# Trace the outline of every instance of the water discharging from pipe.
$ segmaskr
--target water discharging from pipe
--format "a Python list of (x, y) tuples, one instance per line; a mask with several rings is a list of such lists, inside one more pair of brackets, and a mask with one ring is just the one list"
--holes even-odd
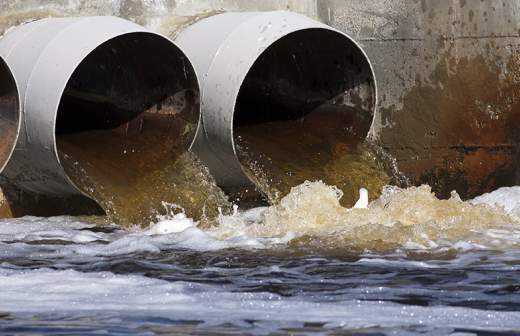
[(15, 146), (16, 140), (18, 135), (20, 118), (20, 113), (17, 88), (14, 78), (6, 63), (0, 57), (0, 133), (1, 137), (0, 144), (0, 173), (3, 169), (9, 159)]
[(56, 123), (56, 143), (61, 163), (71, 181), (88, 196), (96, 200), (111, 219), (122, 224), (147, 224), (170, 207), (176, 205), (183, 207), (188, 215), (196, 218), (213, 217), (217, 215), (217, 208), (228, 206), (226, 197), (215, 184), (207, 171), (192, 154), (187, 151), (195, 134), (199, 117), (198, 84), (190, 64), (178, 49), (172, 47), (170, 42), (151, 34), (126, 34), (113, 39), (95, 49), (76, 69), (68, 82), (59, 106)]
[[(202, 129), (194, 144), (193, 150), (209, 168), (218, 183), (236, 199), (247, 203), (258, 198), (258, 193), (251, 193), (252, 183), (270, 203), (275, 204), (294, 187), (308, 180), (313, 181), (322, 180), (329, 184), (336, 185), (344, 191), (343, 206), (353, 206), (360, 187), (367, 187), (373, 199), (390, 180), (385, 167), (388, 163), (379, 161), (365, 141), (373, 123), (377, 98), (375, 78), (369, 59), (360, 46), (348, 35), (307, 17), (287, 11), (226, 13), (201, 20), (181, 32), (175, 40), (191, 59), (200, 78), (204, 78), (202, 89)], [(208, 50), (201, 50), (199, 41), (203, 41)]]
[(262, 53), (251, 68), (242, 84), (235, 107), (233, 131), (237, 154), (244, 171), (271, 203), (276, 203), (294, 187), (308, 180), (322, 180), (328, 184), (335, 185), (344, 191), (343, 205), (352, 206), (356, 201), (359, 187), (367, 187), (371, 192), (371, 196), (377, 197), (382, 189), (389, 181), (389, 177), (378, 164), (373, 153), (363, 143), (371, 126), (375, 101), (374, 84), (369, 64), (359, 48), (339, 33), (322, 29), (307, 29), (290, 34), (278, 40)]

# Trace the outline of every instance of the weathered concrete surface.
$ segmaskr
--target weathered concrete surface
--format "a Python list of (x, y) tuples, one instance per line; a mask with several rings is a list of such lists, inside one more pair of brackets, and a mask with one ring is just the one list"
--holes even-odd
[(365, 48), (375, 67), (380, 97), (376, 124), (372, 131), (372, 138), (377, 141), (392, 155), (396, 157), (399, 168), (416, 183), (429, 183), (440, 196), (446, 196), (454, 188), (465, 198), (499, 187), (518, 183), (517, 165), (520, 112), (519, 98), (520, 75), (519, 42), (520, 0), (489, 0), (481, 1), (459, 0), (300, 0), (287, 1), (177, 0), (122, 0), (118, 1), (88, 0), (5, 0), (0, 3), (0, 34), (9, 27), (27, 20), (48, 16), (93, 15), (117, 15), (145, 25), (173, 37), (180, 28), (201, 17), (224, 11), (289, 9), (317, 18), (354, 36)]
[(260, 1), (244, 0), (1, 0), (0, 5), (0, 34), (8, 28), (26, 21), (51, 16), (77, 16), (100, 15), (113, 15), (125, 18), (169, 36), (175, 35), (178, 30), (198, 18), (225, 11), (257, 11), (282, 9), (298, 12), (313, 17), (317, 16), (315, 0), (264, 0)]
[(471, 197), (499, 186), (516, 184), (519, 131), (520, 107), (520, 87), (519, 28), (520, 1), (413, 0), (373, 1), (354, 0), (348, 1), (319, 1), (318, 12), (321, 19), (327, 23), (351, 34), (361, 42), (374, 64), (379, 88), (379, 118), (373, 131), (373, 138), (396, 158), (400, 169), (416, 183), (429, 183), (440, 196), (447, 196), (454, 188), (464, 197)]

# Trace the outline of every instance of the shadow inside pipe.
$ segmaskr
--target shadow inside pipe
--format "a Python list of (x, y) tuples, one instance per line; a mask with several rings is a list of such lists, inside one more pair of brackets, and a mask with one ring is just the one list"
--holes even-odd
[(7, 163), (15, 146), (20, 119), (18, 93), (15, 80), (6, 63), (0, 58), (0, 133), (1, 137), (0, 144), (0, 173)]
[[(63, 197), (56, 197), (38, 194), (24, 190), (14, 185), (7, 180), (1, 179), (0, 182), (1, 186), (0, 195), (0, 218), (7, 218), (27, 216), (34, 216), (47, 217), (65, 214), (71, 215), (103, 216), (104, 212), (95, 201), (83, 196), (78, 195)], [(2, 194), (6, 198), (2, 200)]]
[(113, 221), (122, 224), (147, 224), (172, 207), (178, 206), (183, 207), (188, 215), (196, 218), (216, 216), (218, 206), (227, 206), (226, 196), (216, 186), (206, 170), (188, 150), (194, 136), (199, 119), (199, 90), (194, 71), (182, 52), (167, 40), (156, 35), (145, 33), (132, 33), (115, 38), (98, 47), (82, 61), (69, 80), (60, 102), (56, 124), (56, 139), (60, 161), (71, 181), (88, 196), (96, 201)]
[(358, 46), (341, 34), (326, 29), (308, 29), (289, 34), (276, 42), (263, 52), (251, 68), (242, 85), (236, 103), (234, 118), (234, 139), (237, 153), (244, 171), (271, 203), (275, 203), (295, 186), (307, 180), (320, 180), (337, 186), (344, 191), (343, 203), (347, 206), (354, 205), (360, 187), (367, 187), (373, 196), (377, 195), (388, 181), (388, 176), (377, 165), (372, 154), (362, 145), (371, 127), (376, 96), (374, 78), (368, 61)]

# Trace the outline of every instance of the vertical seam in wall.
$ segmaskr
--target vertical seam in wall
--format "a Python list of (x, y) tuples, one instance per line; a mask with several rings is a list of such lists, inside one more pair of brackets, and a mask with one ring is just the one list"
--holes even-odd
[(310, 0), (308, 1), (312, 1), (311, 6), (313, 9), (313, 15), (315, 19), (321, 21), (321, 17), (320, 19), (319, 14), (318, 1), (320, 0)]

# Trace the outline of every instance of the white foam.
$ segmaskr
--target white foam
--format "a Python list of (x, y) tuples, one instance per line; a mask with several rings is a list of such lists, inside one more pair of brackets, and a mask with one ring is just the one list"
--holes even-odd
[[(390, 242), (403, 249), (436, 249), (449, 247), (465, 251), (473, 249), (489, 248), (506, 250), (520, 245), (520, 225), (502, 226), (510, 220), (502, 210), (484, 205), (474, 206), (456, 199), (441, 201), (434, 198), (424, 187), (405, 190), (397, 188), (387, 188), (383, 196), (369, 205), (368, 209), (347, 209), (340, 206), (338, 190), (320, 183), (307, 183), (297, 188), (277, 206), (257, 208), (245, 211), (236, 210), (232, 215), (220, 215), (217, 226), (203, 230), (199, 229), (194, 221), (181, 213), (162, 218), (147, 230), (137, 230), (133, 232), (118, 230), (111, 233), (94, 232), (89, 230), (94, 225), (80, 222), (77, 218), (63, 216), (46, 218), (28, 217), (16, 219), (0, 220), (0, 244), (6, 248), (0, 248), (0, 256), (88, 256), (103, 256), (127, 254), (142, 252), (155, 253), (168, 249), (183, 248), (205, 251), (234, 248), (261, 249), (285, 244), (304, 235), (319, 237), (319, 241), (336, 239), (337, 244), (352, 244), (370, 249), (373, 241)], [(471, 203), (497, 204), (513, 214), (519, 211), (520, 187), (501, 189), (474, 199)], [(410, 202), (403, 206), (399, 203), (403, 201)], [(64, 246), (60, 241), (70, 242)], [(484, 214), (488, 222), (484, 223)]]
[(253, 224), (254, 223), (261, 223), (263, 220), (263, 216), (268, 207), (258, 207), (256, 208), (248, 209), (240, 214), (241, 219), (247, 223)]
[(416, 269), (419, 268), (432, 269), (440, 267), (432, 263), (424, 262), (420, 261), (404, 260), (392, 260), (380, 258), (361, 258), (355, 263), (359, 264), (374, 265), (382, 266), (386, 268), (400, 268), (398, 269), (407, 268), (412, 268)]
[(65, 231), (72, 230), (77, 230), (91, 227), (94, 225), (83, 223), (72, 217), (65, 216), (44, 218), (38, 217), (26, 216), (26, 217), (10, 219), (4, 219), (0, 220), (0, 240), (3, 234), (5, 236), (20, 234), (27, 234), (39, 231), (44, 231), (61, 230)]
[(520, 318), (520, 312), (502, 312), (453, 307), (426, 307), (399, 305), (387, 302), (369, 302), (354, 300), (327, 303), (317, 302), (303, 296), (288, 298), (269, 293), (239, 293), (226, 291), (224, 287), (218, 287), (185, 282), (168, 282), (135, 275), (115, 275), (107, 272), (93, 273), (81, 273), (73, 270), (59, 271), (44, 269), (27, 271), (0, 269), (0, 308), (4, 311), (16, 313), (116, 311), (130, 313), (144, 313), (152, 315), (170, 316), (176, 319), (200, 319), (210, 323), (232, 323), (250, 319), (261, 321), (293, 321), (326, 323), (328, 327), (337, 326), (351, 328), (374, 327), (394, 327), (416, 325), (437, 327), (442, 326), (456, 328), (504, 330), (518, 330)]
[(473, 199), (468, 202), (475, 204), (486, 204), (503, 208), (508, 214), (513, 215), (520, 218), (520, 186), (515, 186), (513, 187), (506, 187), (500, 188), (492, 192), (484, 194)]
[(194, 223), (193, 219), (189, 218), (183, 213), (179, 213), (174, 215), (171, 219), (164, 219), (152, 225), (145, 233), (151, 235), (161, 235), (173, 233), (179, 233), (191, 228), (195, 227), (195, 223)]
[[(129, 254), (142, 252), (157, 253), (162, 250), (174, 248), (186, 248), (203, 251), (209, 251), (235, 247), (252, 248), (262, 248), (266, 247), (260, 240), (244, 235), (235, 234), (227, 239), (216, 239), (196, 227), (192, 219), (187, 217), (183, 214), (178, 214), (167, 219), (163, 219), (151, 226), (148, 230), (132, 232), (117, 230), (112, 233), (102, 233), (90, 231), (92, 225), (80, 222), (71, 217), (66, 216), (45, 218), (31, 217), (4, 220), (0, 220), (0, 248), (0, 257), (46, 257), (51, 258), (73, 256), (80, 257), (105, 256)], [(58, 244), (52, 244), (52, 240), (58, 242)], [(60, 241), (71, 244), (59, 244)]]

